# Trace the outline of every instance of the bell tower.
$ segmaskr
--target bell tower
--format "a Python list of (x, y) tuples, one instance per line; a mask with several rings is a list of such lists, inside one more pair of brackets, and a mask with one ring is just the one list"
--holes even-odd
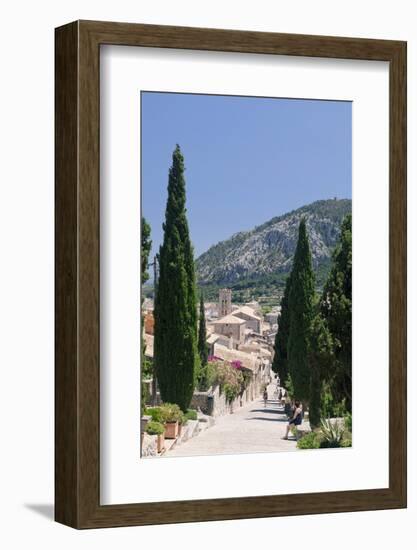
[(229, 289), (220, 289), (219, 292), (219, 317), (223, 317), (230, 314), (232, 310), (231, 305), (231, 301), (232, 291)]

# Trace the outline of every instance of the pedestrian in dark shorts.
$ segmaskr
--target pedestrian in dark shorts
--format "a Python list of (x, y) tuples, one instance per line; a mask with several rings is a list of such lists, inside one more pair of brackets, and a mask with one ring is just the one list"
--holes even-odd
[(286, 430), (285, 436), (281, 439), (288, 440), (288, 435), (291, 428), (291, 426), (296, 426), (301, 425), (302, 421), (302, 408), (301, 404), (299, 400), (296, 400), (295, 403), (294, 411), (292, 416), (289, 420)]

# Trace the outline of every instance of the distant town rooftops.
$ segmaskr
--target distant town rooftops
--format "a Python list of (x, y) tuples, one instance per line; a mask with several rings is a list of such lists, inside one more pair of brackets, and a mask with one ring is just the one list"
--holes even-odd
[(217, 324), (242, 324), (246, 322), (242, 319), (234, 316), (235, 315), (229, 314), (215, 321), (214, 322), (215, 326)]
[(220, 335), (213, 333), (214, 334), (210, 334), (210, 336), (206, 340), (208, 344), (213, 344), (219, 339)]
[(143, 302), (142, 309), (145, 310), (153, 310), (154, 308), (154, 303), (153, 299), (149, 298), (145, 298)]
[(154, 336), (150, 334), (145, 334), (145, 342), (146, 346), (145, 351), (145, 356), (151, 358), (153, 358), (154, 352)]
[(258, 360), (256, 355), (228, 348), (220, 344), (214, 344), (214, 355), (222, 359), (227, 361), (240, 360), (243, 366), (244, 367), (254, 371), (258, 366)]
[(261, 320), (261, 319), (255, 312), (252, 308), (246, 305), (244, 305), (233, 311), (233, 315), (240, 313), (244, 314), (257, 320)]

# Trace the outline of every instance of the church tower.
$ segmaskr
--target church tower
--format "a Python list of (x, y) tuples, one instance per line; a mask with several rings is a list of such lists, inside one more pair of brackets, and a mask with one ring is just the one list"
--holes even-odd
[(231, 301), (232, 291), (229, 289), (220, 289), (219, 292), (219, 316), (220, 318), (230, 314), (232, 310), (231, 305)]

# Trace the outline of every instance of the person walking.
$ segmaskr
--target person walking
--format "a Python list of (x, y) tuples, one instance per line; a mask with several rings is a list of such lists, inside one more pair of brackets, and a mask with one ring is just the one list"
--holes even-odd
[(281, 405), (282, 405), (282, 397), (283, 397), (282, 393), (282, 389), (280, 387), (278, 394), (278, 404)]
[(267, 387), (265, 386), (263, 394), (264, 406), (266, 408), (268, 398), (268, 394)]
[(296, 426), (301, 425), (302, 421), (302, 406), (299, 400), (295, 400), (294, 407), (293, 416), (289, 419), (288, 424), (286, 428), (286, 433), (284, 437), (281, 439), (288, 440), (288, 435), (290, 430), (292, 426)]

